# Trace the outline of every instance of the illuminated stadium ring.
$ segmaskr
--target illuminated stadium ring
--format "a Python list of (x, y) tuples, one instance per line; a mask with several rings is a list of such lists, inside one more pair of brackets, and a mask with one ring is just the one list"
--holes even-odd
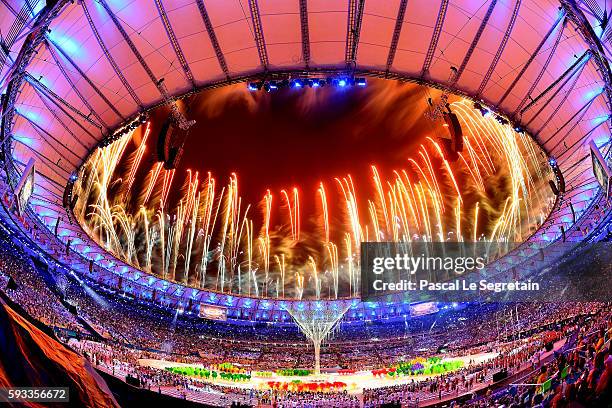
[[(10, 179), (13, 184), (30, 157), (36, 157), (38, 177), (28, 216), (42, 227), (37, 239), (52, 257), (62, 258), (76, 270), (86, 275), (95, 251), (103, 257), (96, 262), (99, 282), (110, 287), (133, 285), (165, 293), (170, 307), (196, 305), (200, 302), (228, 306), (230, 318), (288, 321), (280, 300), (254, 299), (191, 289), (132, 269), (85, 239), (78, 226), (69, 224), (63, 194), (83, 159), (128, 118), (139, 120), (141, 113), (166, 102), (167, 95), (187, 95), (209, 87), (261, 78), (275, 72), (310, 73), (333, 68), (345, 74), (347, 65), (355, 75), (373, 75), (393, 79), (407, 79), (444, 87), (481, 101), (529, 132), (557, 162), (568, 189), (533, 239), (554, 241), (565, 235), (567, 240), (582, 241), (587, 225), (591, 232), (604, 218), (591, 217), (594, 206), (602, 200), (597, 182), (592, 175), (587, 143), (594, 139), (600, 148), (609, 144), (611, 84), (607, 50), (595, 30), (594, 17), (567, 1), (547, 2), (541, 15), (532, 10), (542, 2), (525, 1), (506, 6), (492, 2), (482, 9), (460, 10), (444, 1), (424, 8), (418, 22), (410, 20), (419, 5), (398, 1), (392, 6), (365, 2), (365, 10), (347, 9), (346, 2), (328, 2), (323, 6), (301, 2), (300, 9), (277, 11), (249, 1), (250, 17), (229, 18), (238, 8), (237, 1), (203, 7), (204, 2), (185, 3), (171, 10), (133, 2), (120, 10), (112, 1), (73, 3), (62, 1), (41, 10), (28, 36), (19, 37), (11, 46), (20, 51), (13, 64), (3, 64), (0, 78), (7, 95), (3, 100), (2, 140)], [(388, 308), (351, 300), (356, 314), (347, 314), (349, 319), (393, 317), (410, 313), (401, 299), (390, 299)], [(140, 34), (132, 39), (133, 29), (122, 24), (147, 6), (154, 15)], [(163, 43), (175, 69), (162, 78), (165, 64), (150, 46)], [(457, 34), (459, 46), (444, 29), (450, 24), (461, 26), (466, 13), (474, 15), (466, 29)], [(254, 25), (250, 46), (232, 43), (227, 36), (248, 31)], [(198, 35), (197, 47), (205, 40), (209, 57), (198, 60), (193, 37)], [(287, 31), (266, 30), (267, 24), (287, 27)], [(69, 257), (61, 255), (69, 240), (72, 244)], [(513, 38), (513, 33), (534, 33), (527, 38)], [(63, 220), (58, 227), (58, 243), (53, 230), (60, 216)], [(322, 26), (334, 26), (334, 33), (319, 31)], [(456, 66), (456, 74), (449, 79), (449, 66)], [(179, 18), (192, 18), (190, 25)], [(494, 35), (499, 41), (484, 41)], [(311, 6), (321, 10), (301, 10)]]

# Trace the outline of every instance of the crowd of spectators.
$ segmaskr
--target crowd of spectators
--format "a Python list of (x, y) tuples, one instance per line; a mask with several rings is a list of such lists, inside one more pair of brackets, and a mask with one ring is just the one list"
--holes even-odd
[(596, 315), (581, 319), (569, 332), (568, 342), (562, 349), (555, 353), (552, 360), (545, 364), (539, 365), (519, 382), (478, 398), (465, 402), (464, 407), (478, 407), (501, 406), (516, 408), (529, 407), (550, 407), (554, 408), (571, 407), (609, 407), (612, 400), (612, 348), (610, 339), (612, 334), (612, 312), (609, 307)]
[[(408, 404), (463, 395), (491, 384), (493, 373), (503, 369), (511, 375), (525, 371), (525, 366), (539, 369), (523, 382), (530, 385), (509, 387), (468, 402), (466, 406), (506, 405), (519, 407), (536, 405), (560, 407), (576, 402), (587, 405), (609, 400), (610, 378), (612, 366), (609, 337), (611, 333), (609, 303), (561, 303), (472, 304), (465, 308), (446, 310), (389, 324), (379, 324), (370, 322), (342, 324), (336, 336), (322, 350), (322, 365), (327, 368), (365, 370), (389, 366), (413, 357), (440, 355), (441, 351), (448, 357), (490, 352), (499, 353), (499, 357), (484, 363), (469, 365), (455, 372), (389, 387), (364, 390), (362, 400), (349, 393), (298, 393), (290, 391), (256, 391), (216, 385), (139, 364), (138, 359), (149, 358), (208, 366), (225, 362), (236, 363), (248, 370), (274, 370), (282, 368), (309, 368), (314, 364), (311, 352), (303, 352), (308, 343), (294, 325), (237, 324), (205, 321), (193, 316), (182, 316), (176, 311), (153, 308), (139, 300), (95, 289), (80, 279), (57, 270), (48, 270), (35, 262), (11, 241), (4, 237), (0, 242), (0, 287), (6, 296), (25, 310), (30, 316), (55, 329), (63, 329), (64, 338), (89, 338), (97, 341), (69, 340), (71, 347), (85, 355), (96, 365), (115, 375), (136, 379), (141, 386), (154, 390), (172, 392), (179, 396), (214, 396), (216, 402), (270, 403), (280, 407), (350, 407), (364, 405), (368, 408), (394, 402)], [(561, 338), (569, 338), (573, 332), (572, 347), (556, 355), (552, 363), (543, 364), (540, 360), (545, 345)]]
[[(575, 310), (580, 313), (571, 316), (563, 315), (556, 321), (549, 321), (545, 327), (554, 326), (554, 331), (546, 330), (524, 339), (511, 341), (499, 348), (499, 357), (478, 365), (470, 365), (459, 371), (406, 384), (363, 390), (364, 407), (395, 406), (418, 406), (422, 403), (453, 399), (461, 395), (467, 395), (479, 389), (489, 389), (484, 397), (477, 397), (463, 404), (453, 402), (453, 406), (478, 407), (559, 407), (606, 406), (602, 403), (610, 400), (610, 386), (609, 377), (612, 373), (612, 359), (610, 355), (610, 336), (612, 332), (612, 311), (609, 304), (585, 303)], [(529, 373), (519, 378), (522, 385), (505, 386), (493, 394), (493, 372), (506, 372), (508, 377)], [(548, 350), (553, 342), (564, 338), (565, 343), (560, 350)], [(555, 358), (552, 364), (545, 361), (546, 354)]]
[(11, 241), (0, 235), (0, 286), (7, 297), (20, 306), (31, 316), (48, 326), (66, 329), (78, 332), (85, 331), (77, 319), (59, 300), (52, 292), (48, 285), (39, 274), (32, 261), (26, 254)]

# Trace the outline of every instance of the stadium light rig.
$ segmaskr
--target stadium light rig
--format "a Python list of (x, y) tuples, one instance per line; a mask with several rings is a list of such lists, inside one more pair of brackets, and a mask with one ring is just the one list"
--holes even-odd
[(308, 87), (313, 88), (317, 88), (326, 86), (330, 86), (339, 88), (356, 87), (363, 87), (367, 86), (367, 82), (366, 78), (360, 77), (330, 77), (326, 78), (299, 78), (276, 80), (257, 81), (247, 82), (247, 89), (252, 92), (257, 91), (264, 90), (267, 92), (272, 92), (283, 88), (299, 89)]
[(474, 108), (479, 111), (482, 115), (484, 117), (488, 116), (491, 113), (490, 110), (484, 107), (479, 103), (478, 102), (474, 102)]

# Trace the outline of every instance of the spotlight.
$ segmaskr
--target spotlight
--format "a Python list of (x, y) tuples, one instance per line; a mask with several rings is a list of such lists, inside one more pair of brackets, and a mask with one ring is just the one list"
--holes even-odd
[(300, 79), (294, 79), (293, 81), (292, 79), (290, 86), (293, 88), (302, 88), (303, 86), (303, 81)]
[(355, 84), (358, 86), (360, 86), (365, 87), (367, 83), (365, 78), (356, 78), (355, 80)]
[(346, 79), (342, 78), (338, 80), (338, 86), (341, 87), (345, 87), (348, 83), (348, 81)]
[(276, 81), (270, 81), (268, 85), (269, 85), (269, 89), (272, 90), (276, 90), (278, 89), (278, 85)]
[(498, 115), (497, 114), (496, 119), (501, 125), (507, 125), (508, 123), (508, 121), (504, 118)]
[(525, 132), (523, 128), (517, 125), (517, 126), (514, 127), (515, 132), (519, 133), (523, 133)]
[(549, 165), (552, 167), (556, 167), (557, 165), (556, 159), (551, 157), (549, 160)]
[(250, 82), (247, 87), (249, 91), (256, 91), (260, 89), (260, 88), (257, 83), (253, 82)]
[(487, 117), (490, 113), (490, 112), (487, 108), (483, 107), (480, 103), (476, 102), (474, 104), (474, 108), (480, 112), (483, 117)]

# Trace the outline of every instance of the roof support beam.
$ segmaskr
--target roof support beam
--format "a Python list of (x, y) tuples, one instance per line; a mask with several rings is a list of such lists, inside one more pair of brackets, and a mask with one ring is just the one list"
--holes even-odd
[[(16, 138), (12, 139), (29, 150), (41, 161), (47, 163), (46, 169), (47, 168), (58, 176), (62, 179), (66, 179), (70, 173), (62, 167), (58, 165), (44, 155), (43, 155), (35, 149), (24, 142)], [(60, 174), (56, 168), (64, 172), (66, 174)], [(38, 167), (37, 172), (42, 173), (42, 169)], [(65, 187), (58, 183), (58, 186)]]
[(56, 147), (53, 143), (49, 143), (48, 139), (52, 139), (57, 145), (62, 147), (70, 154), (76, 159), (76, 163), (72, 163), (68, 158), (67, 160), (72, 166), (76, 167), (81, 159), (81, 157), (68, 148), (66, 145), (61, 142), (54, 136), (47, 131), (29, 118), (23, 115), (20, 115), (30, 124), (44, 141), (48, 143), (51, 148), (60, 156), (60, 160), (66, 157), (65, 153), (61, 153)]
[(407, 5), (407, 0), (401, 0), (400, 3), (393, 33), (386, 64), (386, 72), (389, 72), (393, 64), (400, 36), (406, 9)]
[(196, 0), (196, 3), (208, 34), (215, 53), (220, 66), (225, 75), (229, 80), (230, 76), (228, 68), (225, 57), (220, 46), (213, 27), (210, 18), (208, 14), (203, 0)]
[[(22, 29), (29, 23), (29, 14), (27, 6), (25, 4), (18, 13), (12, 8), (10, 4), (2, 0), (2, 2), (9, 11), (16, 17), (8, 32), (3, 33), (5, 38), (0, 38), (6, 50), (10, 50), (16, 41), (17, 38)], [(0, 53), (0, 72), (4, 67), (6, 61), (10, 59), (8, 52), (5, 54), (4, 48)]]
[(262, 25), (261, 22), (260, 11), (258, 5), (257, 0), (249, 0), (249, 7), (252, 20), (253, 23), (254, 35), (260, 61), (263, 68), (267, 71), (269, 63)]
[(553, 109), (549, 117), (544, 120), (540, 128), (537, 129), (533, 134), (534, 137), (537, 137), (542, 131), (552, 120), (560, 110), (562, 106), (566, 101), (571, 93), (574, 89), (584, 69), (581, 69), (579, 74), (575, 78), (570, 87), (561, 100), (555, 109)]
[(307, 0), (299, 0), (300, 18), (301, 35), (302, 43), (302, 59), (305, 64), (306, 68), (308, 68), (310, 63), (310, 47), (309, 30), (308, 19)]
[[(542, 103), (540, 109), (525, 123), (525, 127), (529, 127), (532, 122), (542, 113), (545, 108), (549, 106), (557, 95), (562, 91), (572, 78), (574, 78), (569, 88), (565, 94), (556, 110), (553, 110), (548, 120), (543, 123), (542, 127), (544, 127), (546, 124), (554, 115), (565, 101), (575, 86), (583, 71), (586, 64), (585, 60), (580, 66), (576, 68), (572, 74), (567, 76), (567, 77), (546, 101), (547, 102)], [(540, 128), (535, 134), (539, 133)]]
[(565, 18), (565, 12), (559, 14), (558, 18), (546, 34), (542, 39), (536, 49), (532, 52), (530, 57), (525, 64), (519, 73), (497, 103), (498, 106), (501, 105), (511, 92), (522, 77), (533, 61), (539, 53), (542, 48), (554, 31), (558, 25)]
[(485, 29), (495, 7), (498, 0), (492, 0), (483, 19), (467, 52), (451, 83), (453, 85), (457, 84), (465, 69)]
[(349, 0), (348, 4), (349, 8), (348, 11), (346, 40), (345, 53), (345, 62), (347, 69), (352, 69), (356, 66), (357, 51), (358, 47), (365, 0)]
[(16, 10), (14, 10), (11, 4), (6, 0), (0, 0), (0, 4), (1, 2), (11, 13), (14, 17), (19, 18), (19, 15)]
[(541, 144), (545, 146), (549, 142), (577, 117), (583, 117), (586, 112), (595, 100), (599, 95), (596, 95), (588, 101), (571, 117), (558, 129), (547, 139)]
[[(37, 93), (41, 102), (42, 102), (45, 107), (52, 115), (64, 129), (67, 133), (71, 135), (75, 141), (81, 145), (86, 152), (90, 151), (88, 147), (82, 142), (81, 138), (76, 136), (74, 132), (71, 130), (57, 113), (50, 105), (47, 101), (47, 98), (42, 97)], [(73, 120), (72, 115), (68, 115), (66, 111), (60, 106), (60, 110), (72, 120)], [(75, 122), (80, 126), (80, 122)]]
[[(32, 192), (31, 199), (36, 200), (47, 203), (53, 206), (63, 209), (61, 205), (56, 202), (50, 201), (46, 196), (42, 196), (38, 194)], [(20, 164), (25, 167), (25, 164), (21, 163)], [(56, 209), (54, 208), (48, 208), (54, 210)]]
[(112, 11), (108, 5), (105, 0), (98, 0), (103, 7), (128, 46), (147, 74), (152, 82), (158, 89), (160, 93), (164, 96), (166, 96), (165, 88), (162, 87), (162, 82), (154, 74), (146, 62), (125, 30), (116, 16)]
[(437, 46), (444, 22), (448, 6), (449, 0), (442, 0), (438, 14), (437, 18), (436, 23), (424, 62), (421, 72), (421, 77), (425, 77), (428, 75), (429, 71)]
[[(561, 151), (556, 159), (561, 159), (566, 155), (582, 148), (582, 145), (578, 144), (582, 142), (587, 138), (597, 129), (603, 124), (607, 121), (602, 121), (593, 126), (588, 132), (578, 139), (568, 147)], [(553, 153), (559, 145), (559, 141), (551, 150)]]
[(562, 37), (562, 35), (567, 19), (563, 25), (557, 36), (549, 54), (537, 77), (531, 82), (529, 90), (525, 94), (522, 100), (517, 106), (512, 114), (514, 118), (519, 112), (519, 110), (521, 114), (525, 111), (521, 111), (521, 110), (529, 98), (532, 102), (533, 100), (531, 95), (540, 81), (547, 69), (550, 64)]
[(116, 16), (107, 4), (105, 0), (97, 0), (103, 7), (128, 46), (148, 76), (163, 98), (164, 103), (168, 104), (171, 110), (171, 114), (177, 124), (181, 129), (185, 130), (192, 126), (196, 121), (188, 121), (180, 111), (175, 101), (171, 98), (163, 81), (163, 78), (159, 79), (157, 78), (133, 42)]
[[(65, 186), (59, 183), (46, 174), (42, 172), (37, 172), (37, 176), (39, 174), (46, 180), (50, 183), (48, 187), (52, 187), (57, 189), (58, 191), (63, 193)], [(52, 191), (48, 188), (39, 184), (39, 187), (44, 188), (47, 193), (56, 198), (60, 199), (63, 197), (55, 191)]]
[(46, 37), (45, 42), (50, 52), (56, 63), (56, 65), (61, 66), (61, 64), (54, 51), (57, 50), (61, 54), (64, 59), (70, 63), (70, 64), (88, 84), (93, 90), (105, 103), (122, 121), (125, 121), (126, 119), (108, 99), (93, 82), (80, 68), (65, 52), (61, 47), (50, 39)]
[(36, 86), (32, 86), (36, 93), (42, 98), (42, 96), (46, 97), (80, 128), (86, 133), (95, 141), (97, 141), (97, 138), (74, 117), (74, 115), (69, 114), (60, 103), (43, 92), (40, 91)]
[[(554, 81), (542, 92), (535, 98), (532, 98), (531, 102), (521, 110), (521, 115), (523, 114), (533, 106), (567, 76), (571, 73), (573, 73), (576, 68), (584, 64), (589, 61), (590, 55), (590, 50), (587, 50), (558, 78)], [(530, 96), (530, 94), (534, 87), (532, 83), (532, 88), (526, 96)], [(541, 75), (537, 78), (540, 79)]]
[(44, 43), (60, 71), (65, 79), (70, 85), (77, 95), (83, 104), (88, 108), (90, 112), (104, 128), (108, 129), (108, 125), (104, 121), (93, 108), (86, 98), (82, 94), (76, 86), (66, 71), (53, 48), (49, 46), (49, 44), (46, 40)]
[[(63, 9), (69, 0), (61, 0), (51, 4), (49, 4), (40, 12), (32, 26), (32, 35), (28, 36), (25, 40), (18, 55), (15, 60), (14, 69), (7, 78), (7, 84), (5, 96), (2, 101), (2, 118), (0, 130), (0, 141), (4, 142), (8, 140), (12, 130), (15, 101), (20, 90), (25, 74), (25, 70), (35, 54), (35, 50), (43, 39), (43, 33), (47, 31), (50, 23)], [(12, 178), (8, 169), (7, 172), (10, 186), (12, 186)], [(8, 155), (7, 147), (3, 144), (2, 148), (4, 153)]]
[[(123, 74), (121, 70), (107, 48), (96, 27), (87, 8), (86, 2), (82, 1), (81, 4), (88, 22), (97, 41), (102, 50), (113, 69), (115, 73), (122, 83), (124, 87), (128, 92), (136, 104), (141, 110), (143, 107), (143, 103), (137, 95)], [(101, 3), (104, 7), (105, 3), (106, 2), (102, 1)]]
[[(568, 19), (574, 23), (574, 26), (580, 34), (584, 41), (588, 44), (593, 56), (593, 60), (607, 85), (612, 83), (612, 72), (608, 58), (606, 58), (606, 52), (610, 52), (609, 48), (597, 36), (588, 20), (578, 7), (575, 1), (565, 0), (560, 0), (562, 6), (567, 15)], [(606, 94), (606, 101), (608, 110), (612, 112), (612, 87), (608, 86), (605, 88)]]
[(495, 56), (481, 83), (477, 92), (477, 96), (480, 96), (484, 92), (485, 88), (489, 81), (501, 57), (509, 39), (513, 29), (517, 16), (518, 16), (521, 4), (521, 0), (516, 0), (515, 6), (509, 23), (504, 34), (504, 36), (501, 41)]
[(196, 85), (193, 75), (182, 50), (173, 29), (161, 0), (155, 0), (156, 5), (161, 19), (164, 25), (168, 37), (185, 75), (187, 79), (191, 84), (194, 89)]
[(101, 125), (90, 118), (91, 114), (87, 115), (82, 112), (68, 102), (31, 75), (28, 73), (26, 77), (27, 82), (32, 85), (34, 89), (42, 93), (56, 103), (60, 103), (77, 115), (92, 125), (101, 130), (103, 125)]

